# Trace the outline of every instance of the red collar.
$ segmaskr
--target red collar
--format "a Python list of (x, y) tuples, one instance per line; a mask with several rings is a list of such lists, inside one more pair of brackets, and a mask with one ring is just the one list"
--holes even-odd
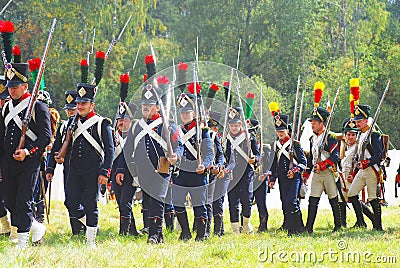
[(286, 143), (290, 138), (289, 136), (286, 136), (284, 140), (281, 141), (280, 139), (279, 141), (282, 145)]
[(31, 95), (28, 91), (24, 93), (19, 100), (20, 102), (27, 98), (31, 96)]
[(89, 119), (95, 115), (96, 115), (96, 112), (93, 110), (90, 112), (89, 113), (86, 117), (81, 117), (82, 121), (83, 119), (84, 121)]
[(194, 127), (196, 126), (196, 120), (194, 120), (190, 123), (186, 124), (183, 125), (186, 130), (190, 130)]
[(145, 118), (145, 120), (149, 120), (154, 121), (158, 119), (159, 117), (160, 119), (160, 115), (161, 114), (157, 113), (155, 114), (150, 118)]

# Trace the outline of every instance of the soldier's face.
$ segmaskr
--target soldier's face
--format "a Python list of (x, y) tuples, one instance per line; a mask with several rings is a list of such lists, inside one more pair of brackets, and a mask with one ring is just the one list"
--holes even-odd
[(118, 119), (117, 124), (119, 132), (120, 131), (125, 132), (130, 129), (131, 124), (131, 120), (127, 118), (122, 118)]
[(5, 102), (5, 100), (4, 99), (0, 99), (0, 108), (2, 108), (4, 106)]
[(242, 125), (242, 123), (240, 122), (238, 123), (229, 124), (229, 128), (231, 133), (233, 134), (237, 134), (241, 131)]
[(142, 105), (142, 111), (143, 117), (150, 119), (152, 117), (160, 110), (160, 106), (155, 104), (145, 104), (147, 105)]
[(66, 114), (68, 118), (75, 115), (77, 111), (77, 109), (65, 109)]
[(182, 112), (180, 113), (181, 119), (185, 125), (186, 124), (192, 122), (195, 116), (195, 112), (193, 111), (190, 111), (186, 112)]
[(78, 114), (82, 117), (84, 117), (88, 115), (94, 108), (95, 104), (91, 102), (77, 102), (77, 108)]
[(276, 132), (279, 139), (280, 140), (284, 140), (288, 135), (289, 137), (288, 132), (288, 130), (284, 129), (285, 130), (277, 130)]
[(349, 143), (351, 145), (353, 145), (356, 141), (357, 137), (357, 133), (356, 132), (352, 132), (348, 131), (345, 136), (346, 136), (346, 140), (348, 144)]
[(28, 87), (28, 84), (26, 83), (22, 83), (24, 84), (20, 84), (17, 86), (8, 87), (8, 89), (10, 96), (13, 100), (17, 100), (21, 98), (23, 94), (27, 91)]
[(218, 132), (218, 127), (214, 126), (211, 126), (210, 129), (215, 132)]
[(355, 121), (356, 125), (356, 127), (360, 130), (364, 129), (368, 124), (368, 119), (360, 119), (362, 120), (357, 120)]
[(324, 126), (323, 122), (321, 122), (317, 120), (312, 120), (311, 122), (311, 126), (314, 133), (318, 133), (322, 130)]

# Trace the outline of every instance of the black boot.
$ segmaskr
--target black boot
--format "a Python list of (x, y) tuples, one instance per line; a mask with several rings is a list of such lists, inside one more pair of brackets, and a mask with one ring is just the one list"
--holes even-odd
[(224, 235), (223, 224), (223, 216), (221, 215), (216, 215), (212, 218), (214, 218), (214, 234), (220, 237)]
[(175, 216), (173, 212), (167, 212), (169, 213), (164, 213), (165, 224), (166, 226), (166, 230), (172, 232), (174, 231), (174, 222)]
[(197, 224), (198, 218), (194, 218), (192, 229), (192, 232), (197, 232), (197, 226), (198, 222)]
[(142, 209), (142, 214), (144, 227), (140, 230), (141, 235), (142, 234), (148, 234), (149, 232), (149, 211), (144, 209)]
[(42, 199), (36, 203), (34, 202), (32, 202), (32, 209), (34, 213), (34, 217), (38, 222), (43, 223), (45, 218), (45, 215), (44, 200)]
[(176, 213), (176, 216), (181, 227), (182, 231), (180, 235), (179, 240), (181, 240), (186, 241), (191, 239), (192, 237), (189, 226), (187, 214), (186, 209), (185, 211), (180, 213)]
[(374, 229), (378, 231), (383, 231), (382, 225), (382, 221), (381, 214), (382, 214), (381, 205), (379, 201), (379, 199), (375, 199), (371, 201), (370, 202), (370, 203), (372, 207), (374, 215), (374, 219), (375, 224), (374, 225)]
[(85, 234), (86, 230), (85, 226), (77, 219), (75, 218), (70, 218), (70, 223), (73, 237), (74, 236), (82, 234)]
[(264, 216), (266, 217), (259, 217), (260, 224), (257, 231), (259, 233), (266, 232), (267, 230), (267, 226), (268, 216)]
[(313, 233), (313, 227), (317, 213), (318, 205), (320, 198), (318, 197), (314, 197), (310, 196), (309, 199), (308, 211), (308, 215), (307, 219), (306, 228), (308, 233)]
[(283, 231), (287, 230), (287, 215), (288, 214), (284, 213), (284, 220), (282, 225), (279, 229), (278, 227), (278, 231)]
[(156, 217), (149, 219), (149, 234), (147, 242), (149, 244), (159, 244), (164, 242), (164, 239), (162, 231), (162, 218)]
[(303, 233), (305, 230), (302, 219), (302, 215), (300, 209), (298, 209), (298, 210), (292, 213), (287, 213), (287, 218), (288, 216), (287, 223), (288, 236), (297, 235)]
[(130, 223), (131, 225), (131, 220), (130, 218), (120, 217), (120, 224), (119, 235), (126, 235), (129, 233)]
[(341, 217), (341, 221), (342, 227), (346, 228), (347, 226), (347, 214), (346, 207), (347, 203), (345, 202), (339, 202), (339, 205)]
[(374, 214), (369, 207), (365, 204), (361, 202), (362, 209), (363, 213), (371, 222), (374, 227), (375, 225), (375, 221)]
[(205, 233), (205, 237), (206, 239), (210, 238), (211, 229), (211, 225), (212, 217), (209, 217), (207, 221), (206, 222)]
[(208, 220), (204, 218), (200, 217), (197, 221), (197, 234), (195, 240), (196, 241), (204, 241), (206, 239), (205, 235), (207, 222)]
[(354, 197), (349, 197), (349, 201), (351, 202), (355, 212), (357, 219), (357, 221), (353, 227), (354, 228), (366, 228), (367, 225), (366, 224), (364, 220), (363, 213), (363, 211), (360, 200), (359, 201), (358, 196), (352, 196)]
[(139, 236), (139, 234), (136, 227), (135, 218), (133, 217), (133, 213), (132, 216), (130, 223), (129, 230), (129, 234), (134, 236), (137, 237)]
[(339, 231), (341, 228), (342, 225), (341, 212), (339, 205), (338, 198), (337, 196), (329, 200), (329, 202), (331, 206), (333, 214), (334, 220), (334, 227), (333, 232)]

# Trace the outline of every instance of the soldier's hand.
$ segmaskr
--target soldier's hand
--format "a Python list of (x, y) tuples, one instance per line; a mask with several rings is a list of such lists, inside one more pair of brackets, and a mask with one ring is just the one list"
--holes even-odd
[(308, 178), (307, 177), (303, 177), (303, 184), (307, 186), (308, 186), (307, 182)]
[(48, 182), (52, 182), (53, 176), (53, 174), (49, 173), (46, 174), (46, 179)]
[(205, 166), (201, 164), (202, 165), (199, 165), (196, 169), (196, 173), (199, 174), (203, 174), (205, 170)]
[(17, 161), (22, 161), (20, 162), (24, 161), (25, 157), (26, 159), (26, 153), (24, 149), (18, 149), (18, 151), (17, 149), (13, 155), (13, 158)]
[(123, 173), (120, 173), (116, 174), (116, 182), (118, 185), (122, 185), (124, 179), (124, 175)]
[(258, 181), (260, 182), (264, 182), (267, 177), (267, 174), (263, 174), (258, 176)]
[(252, 158), (249, 158), (248, 161), (249, 164), (253, 164), (257, 161), (256, 160), (253, 156)]
[(349, 183), (352, 183), (354, 179), (355, 178), (351, 175), (348, 175), (347, 180)]
[(321, 172), (321, 166), (320, 168), (319, 164), (315, 164), (317, 165), (314, 165), (314, 172), (318, 174)]
[(170, 163), (170, 164), (174, 165), (177, 161), (178, 159), (177, 154), (173, 153), (175, 154), (173, 154), (169, 157), (167, 157), (167, 159)]
[(274, 186), (275, 182), (269, 182), (269, 187), (270, 189), (274, 189)]
[(220, 168), (217, 166), (213, 166), (211, 170), (211, 173), (214, 174), (214, 175), (219, 173), (220, 172)]
[(64, 158), (60, 157), (58, 154), (58, 152), (56, 152), (54, 156), (55, 161), (59, 164), (65, 163), (64, 162)]
[(290, 179), (293, 179), (294, 177), (294, 172), (291, 170), (290, 169), (287, 173), (287, 177)]
[(108, 178), (107, 177), (103, 175), (99, 175), (98, 178), (98, 184), (101, 184), (106, 185), (108, 181)]

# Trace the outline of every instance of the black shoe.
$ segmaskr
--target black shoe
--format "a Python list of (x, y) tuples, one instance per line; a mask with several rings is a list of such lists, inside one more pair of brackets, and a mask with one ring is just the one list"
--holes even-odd
[(152, 218), (149, 218), (149, 225), (150, 223), (149, 230), (149, 236), (147, 242), (147, 243), (152, 244), (158, 244), (163, 243), (164, 240), (162, 232), (162, 218), (156, 217)]
[(259, 233), (266, 232), (267, 230), (267, 226), (268, 216), (264, 216), (266, 217), (259, 217), (260, 224), (257, 231)]
[(359, 201), (358, 196), (352, 196), (354, 197), (349, 197), (350, 202), (351, 202), (355, 212), (357, 220), (356, 224), (352, 227), (355, 228), (366, 228), (367, 226), (364, 220), (363, 213), (363, 211), (360, 200)]
[(214, 234), (220, 237), (224, 235), (223, 226), (223, 216), (221, 215), (216, 215), (212, 218), (214, 218)]
[(197, 222), (197, 234), (195, 240), (196, 241), (204, 241), (206, 238), (205, 233), (206, 231), (207, 219), (200, 217)]
[(320, 198), (318, 197), (314, 197), (310, 196), (309, 199), (308, 214), (306, 226), (306, 229), (309, 234), (313, 233), (313, 227), (317, 213), (318, 205)]
[(298, 235), (304, 232), (305, 232), (305, 228), (303, 224), (302, 218), (302, 214), (300, 213), (300, 209), (295, 212), (291, 213), (287, 213), (287, 222), (288, 236)]
[(374, 213), (374, 229), (378, 231), (383, 231), (382, 225), (382, 221), (381, 214), (382, 214), (381, 205), (378, 199), (375, 199), (370, 202)]
[(133, 213), (132, 216), (129, 228), (129, 234), (135, 237), (138, 237), (140, 235), (138, 231), (137, 230), (135, 220), (133, 216)]
[(183, 212), (175, 214), (181, 227), (182, 231), (180, 235), (179, 240), (181, 240), (186, 241), (191, 239), (192, 237), (190, 230), (188, 221), (187, 214), (186, 210)]
[(328, 200), (331, 206), (334, 219), (334, 227), (333, 232), (336, 232), (341, 230), (342, 225), (341, 210), (339, 206), (338, 198), (337, 196)]
[(129, 218), (120, 217), (120, 224), (119, 235), (127, 235), (129, 232), (131, 221), (131, 219)]
[(86, 226), (79, 221), (78, 219), (74, 218), (70, 218), (70, 223), (73, 237), (74, 236), (81, 235), (85, 235), (86, 231)]

